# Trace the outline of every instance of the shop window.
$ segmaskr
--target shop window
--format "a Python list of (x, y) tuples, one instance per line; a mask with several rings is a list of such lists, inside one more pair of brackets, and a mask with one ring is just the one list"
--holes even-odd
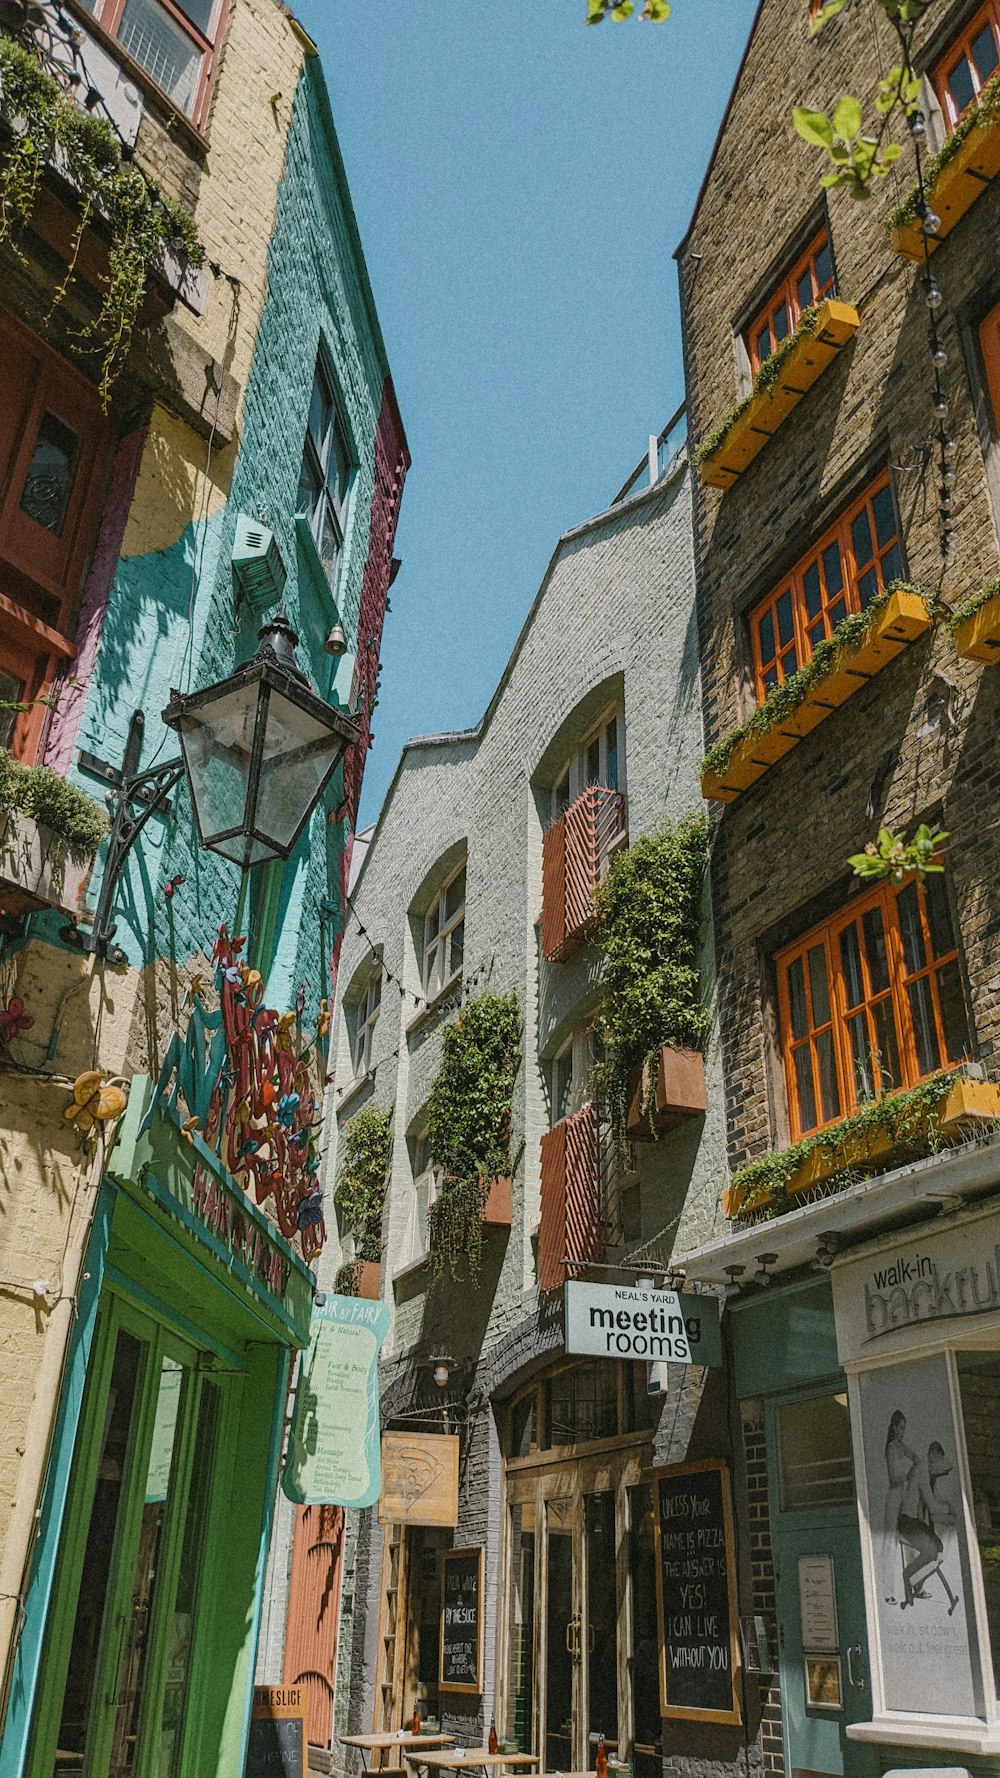
[(456, 977), (461, 974), (464, 958), (464, 939), (466, 884), (466, 869), (463, 864), (450, 878), (436, 896), (424, 919), (423, 931), (422, 984), (425, 999), (432, 1000)]
[(618, 1394), (615, 1367), (609, 1364), (583, 1364), (562, 1370), (548, 1380), (546, 1386), (546, 1418), (549, 1445), (553, 1447), (579, 1444), (616, 1436), (618, 1432)]
[(781, 1511), (788, 1512), (813, 1510), (854, 1504), (854, 1485), (849, 1408), (846, 1392), (780, 1404), (776, 1413)]
[(80, 0), (81, 4), (177, 107), (199, 128), (206, 120), (226, 12), (226, 0), (123, 0)]
[(969, 1039), (956, 942), (943, 877), (929, 875), (921, 885), (912, 879), (901, 886), (881, 885), (777, 956), (779, 1012), (793, 1140), (852, 1111), (886, 1092), (911, 1086), (940, 1068), (957, 1064), (969, 1056)]
[(933, 82), (948, 129), (953, 129), (1000, 64), (1000, 0), (990, 0), (975, 15), (934, 71)]
[[(992, 1660), (994, 1695), (1000, 1698), (1000, 1480), (996, 1451), (996, 1408), (1000, 1395), (1000, 1352), (958, 1351), (956, 1361), (971, 1492), (971, 1504), (981, 1565)], [(933, 1453), (930, 1467), (938, 1473), (928, 1481), (937, 1494), (943, 1494), (950, 1472), (944, 1468), (947, 1458)]]
[(510, 1574), (508, 1612), (507, 1701), (506, 1737), (519, 1751), (529, 1749), (532, 1743), (534, 1700), (534, 1608), (536, 1545), (535, 1531), (536, 1515), (534, 1502), (513, 1505), (510, 1510)]
[(594, 1032), (589, 1029), (581, 1029), (574, 1033), (563, 1045), (549, 1065), (550, 1105), (550, 1126), (554, 1126), (581, 1109), (590, 1095), (590, 1083), (596, 1057)]
[(332, 586), (335, 582), (345, 533), (348, 496), (354, 466), (346, 428), (330, 376), (321, 353), (317, 362), (304, 442), (298, 489), (297, 512), (306, 518), (324, 570)]
[(803, 311), (835, 293), (834, 265), (828, 230), (824, 226), (771, 293), (766, 303), (746, 331), (744, 339), (753, 375), (797, 326)]
[(847, 614), (861, 612), (904, 571), (898, 520), (887, 471), (842, 514), (777, 588), (756, 606), (749, 617), (757, 702), (762, 702), (770, 690), (808, 662), (817, 644), (830, 635)]

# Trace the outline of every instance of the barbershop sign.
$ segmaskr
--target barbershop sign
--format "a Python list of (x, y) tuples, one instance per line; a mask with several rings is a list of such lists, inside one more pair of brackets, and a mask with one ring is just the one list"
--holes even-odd
[(663, 1361), (703, 1366), (722, 1364), (719, 1298), (630, 1286), (604, 1285), (572, 1281), (565, 1286), (565, 1350), (570, 1354), (640, 1361)]
[(839, 1357), (844, 1364), (926, 1341), (927, 1330), (939, 1324), (957, 1325), (978, 1318), (1000, 1317), (1000, 1213), (995, 1206), (962, 1219), (903, 1233), (869, 1248), (864, 1258), (846, 1259), (834, 1265), (832, 1275)]

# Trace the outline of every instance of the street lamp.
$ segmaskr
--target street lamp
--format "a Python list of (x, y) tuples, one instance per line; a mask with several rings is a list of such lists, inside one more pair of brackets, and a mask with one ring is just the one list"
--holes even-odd
[(181, 756), (139, 772), (144, 717), (134, 713), (121, 769), (81, 752), (80, 767), (109, 783), (112, 823), (97, 906), (90, 931), (73, 924), (62, 932), (79, 949), (122, 963), (126, 955), (112, 943), (116, 927), (112, 915), (115, 891), (124, 861), (151, 814), (165, 807), (170, 793), (186, 773), (191, 793), (200, 844), (245, 869), (291, 853), (335, 768), (359, 734), (359, 724), (348, 713), (319, 699), (295, 663), (294, 649), (299, 639), (281, 610), (258, 633), (260, 645), (252, 659), (221, 682), (188, 695), (173, 691), (162, 720), (180, 736)]

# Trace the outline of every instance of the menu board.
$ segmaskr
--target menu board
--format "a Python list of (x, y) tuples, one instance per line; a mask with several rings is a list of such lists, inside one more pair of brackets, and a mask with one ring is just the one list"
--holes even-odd
[(675, 1466), (660, 1472), (657, 1522), (657, 1596), (660, 1636), (660, 1700), (662, 1716), (732, 1723), (741, 1722), (738, 1686), (738, 1629), (736, 1609), (736, 1583), (729, 1476), (723, 1460), (707, 1460), (701, 1463)]
[(306, 1778), (305, 1695), (303, 1687), (255, 1687), (244, 1778)]
[(483, 1657), (483, 1548), (479, 1547), (442, 1552), (441, 1627), (439, 1690), (448, 1692), (481, 1693)]

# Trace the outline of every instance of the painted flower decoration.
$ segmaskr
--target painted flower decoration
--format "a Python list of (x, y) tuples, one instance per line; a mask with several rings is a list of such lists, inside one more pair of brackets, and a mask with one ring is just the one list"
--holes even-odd
[(78, 1076), (74, 1083), (72, 1103), (63, 1111), (64, 1119), (73, 1124), (79, 1133), (86, 1134), (96, 1122), (105, 1122), (119, 1115), (124, 1111), (127, 1101), (126, 1094), (119, 1085), (105, 1084), (101, 1070), (88, 1070)]
[(308, 1228), (318, 1225), (323, 1216), (323, 1194), (318, 1185), (314, 1185), (310, 1191), (299, 1200), (296, 1211), (297, 1228), (300, 1232)]
[(321, 1039), (328, 1034), (331, 1022), (327, 999), (325, 997), (320, 1000), (315, 1033), (317, 1039)]
[(290, 1130), (300, 1103), (300, 1096), (297, 1092), (283, 1094), (279, 1101), (275, 1115), (278, 1122)]
[(32, 1027), (35, 1021), (33, 1017), (25, 1014), (23, 998), (14, 995), (9, 1001), (6, 1008), (0, 1013), (0, 1045), (7, 1046), (22, 1032)]
[(275, 1047), (280, 1051), (287, 1051), (292, 1049), (292, 1029), (297, 1015), (293, 1011), (284, 1013), (278, 1017), (275, 1042)]

